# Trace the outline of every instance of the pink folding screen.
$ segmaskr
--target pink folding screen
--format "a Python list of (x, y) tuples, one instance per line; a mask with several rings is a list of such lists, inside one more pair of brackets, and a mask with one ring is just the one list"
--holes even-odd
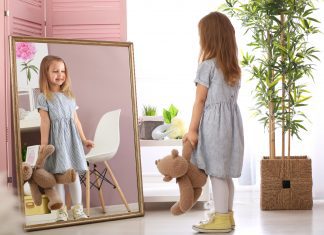
[(10, 20), (9, 27), (10, 35), (19, 36), (30, 36), (41, 37), (45, 36), (45, 16), (44, 5), (45, 5), (43, 0), (9, 0), (10, 15), (9, 13)]
[(0, 171), (5, 171), (11, 177), (12, 164), (14, 161), (12, 151), (13, 144), (12, 140), (11, 93), (9, 67), (8, 35), (19, 36), (50, 37), (65, 38), (101, 40), (118, 41), (126, 41), (126, 0), (5, 0), (1, 3), (6, 13), (1, 19), (0, 36), (1, 34), (0, 42), (4, 47), (5, 61), (0, 60), (0, 93), (0, 128)]
[(47, 36), (50, 37), (63, 38), (86, 39), (117, 41), (126, 41), (126, 11), (125, 0), (51, 0), (47, 0)]
[(2, 70), (0, 84), (1, 92), (3, 92), (1, 96), (4, 94), (4, 98), (0, 100), (0, 110), (1, 116), (0, 120), (1, 124), (0, 141), (0, 171), (5, 171), (9, 177), (12, 176), (12, 164), (14, 164), (14, 158), (12, 159), (13, 154), (12, 130), (11, 105), (11, 89), (9, 67), (9, 48), (8, 35), (19, 36), (30, 36), (41, 37), (45, 36), (45, 5), (43, 0), (5, 0), (4, 3), (6, 14), (3, 16), (4, 28), (1, 28), (1, 36), (2, 34), (1, 43), (4, 47), (4, 55), (5, 60), (1, 63)]

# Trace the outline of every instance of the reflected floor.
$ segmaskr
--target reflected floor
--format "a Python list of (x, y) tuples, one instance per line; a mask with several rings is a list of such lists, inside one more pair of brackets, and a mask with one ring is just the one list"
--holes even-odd
[[(234, 207), (235, 211), (236, 227), (235, 231), (225, 234), (246, 235), (285, 235), (289, 234), (298, 235), (324, 235), (324, 230), (323, 220), (324, 216), (324, 201), (314, 201), (314, 205), (313, 210), (287, 211), (261, 211), (259, 205), (259, 191), (239, 191), (235, 197)], [(200, 203), (189, 212), (184, 215), (175, 217), (170, 214), (169, 207), (173, 204), (167, 203), (145, 203), (145, 216), (123, 220), (110, 221), (106, 222), (61, 228), (30, 232), (28, 234), (32, 235), (36, 234), (57, 235), (70, 234), (77, 235), (102, 234), (125, 235), (161, 235), (174, 234), (181, 235), (196, 234), (191, 228), (192, 225), (203, 219), (206, 213), (203, 203)]]
[[(105, 213), (103, 213), (102, 207), (98, 207), (90, 208), (90, 218), (109, 216), (117, 215), (121, 214), (128, 213), (128, 212), (124, 205), (123, 204), (119, 205), (107, 206), (105, 209)], [(51, 211), (51, 213), (40, 215), (30, 215), (25, 217), (26, 219), (26, 225), (28, 225), (43, 224), (56, 222), (56, 211)], [(140, 210), (137, 203), (130, 203), (129, 206), (132, 212), (136, 212)], [(69, 220), (73, 220), (72, 211), (68, 209)], [(65, 222), (60, 222), (63, 223)]]

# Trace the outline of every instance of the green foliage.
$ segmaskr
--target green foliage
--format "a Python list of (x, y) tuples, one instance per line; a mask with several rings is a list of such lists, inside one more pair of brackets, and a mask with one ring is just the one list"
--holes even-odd
[(178, 109), (172, 104), (171, 104), (168, 110), (164, 109), (163, 110), (163, 114), (164, 122), (167, 124), (171, 123), (171, 120), (176, 116), (177, 116), (178, 113)]
[[(316, 25), (320, 22), (311, 15), (317, 10), (311, 0), (261, 0), (257, 1), (253, 0), (242, 1), (236, 0), (227, 0), (220, 9), (238, 19), (246, 30), (252, 37), (252, 41), (247, 43), (253, 50), (253, 55), (246, 53), (243, 57), (241, 63), (243, 67), (247, 68), (251, 75), (250, 80), (256, 82), (256, 87), (253, 93), (255, 101), (254, 113), (267, 128), (270, 118), (269, 103), (273, 104), (273, 112), (277, 127), (282, 125), (282, 120), (284, 120), (284, 132), (290, 130), (291, 134), (299, 138), (299, 129), (307, 130), (302, 122), (308, 117), (301, 111), (303, 107), (307, 106), (307, 102), (311, 97), (307, 89), (306, 85), (309, 79), (313, 80), (312, 73), (314, 64), (312, 60), (320, 60), (316, 55), (319, 50), (309, 45), (308, 37), (319, 32)], [(282, 112), (282, 100), (284, 105), (284, 112)], [(282, 97), (282, 90), (286, 94)]]
[(21, 71), (22, 71), (26, 70), (26, 74), (28, 81), (29, 83), (31, 79), (31, 71), (32, 71), (36, 74), (38, 74), (39, 69), (34, 65), (32, 65), (29, 63), (33, 60), (28, 60), (30, 61), (21, 63), (22, 68)]
[(155, 106), (145, 105), (143, 107), (143, 113), (142, 111), (143, 116), (156, 116), (157, 110), (157, 108)]
[(22, 148), (22, 161), (25, 162), (26, 160), (27, 146), (27, 145), (25, 142)]

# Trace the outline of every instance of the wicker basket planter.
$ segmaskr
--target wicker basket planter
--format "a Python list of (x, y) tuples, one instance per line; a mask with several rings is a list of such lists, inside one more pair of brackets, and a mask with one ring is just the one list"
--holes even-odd
[(289, 159), (278, 158), (271, 160), (265, 156), (261, 161), (261, 197), (260, 202), (262, 210), (297, 210), (312, 209), (313, 204), (312, 193), (312, 173), (311, 160), (305, 156), (300, 157), (292, 157)]

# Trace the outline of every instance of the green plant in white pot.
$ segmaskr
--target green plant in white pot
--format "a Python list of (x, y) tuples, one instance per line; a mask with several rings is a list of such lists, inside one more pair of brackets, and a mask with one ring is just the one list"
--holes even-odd
[(156, 116), (157, 112), (157, 108), (154, 106), (148, 105), (144, 105), (143, 108), (143, 116)]
[[(227, 0), (221, 9), (238, 19), (252, 38), (247, 44), (253, 49), (253, 55), (246, 53), (243, 57), (242, 64), (250, 70), (251, 75), (250, 79), (256, 83), (254, 94), (256, 103), (254, 109), (256, 114), (269, 132), (269, 157), (261, 159), (261, 209), (312, 209), (312, 193), (311, 162), (308, 157), (290, 157), (291, 145), (291, 138), (295, 136), (300, 139), (300, 129), (306, 130), (304, 123), (306, 116), (303, 110), (311, 96), (307, 88), (308, 81), (312, 79), (313, 59), (318, 60), (316, 54), (317, 50), (309, 43), (309, 35), (320, 32), (315, 25), (320, 22), (311, 16), (316, 9), (311, 0), (249, 0), (245, 1)], [(281, 158), (276, 158), (276, 145), (275, 132), (281, 127)]]

